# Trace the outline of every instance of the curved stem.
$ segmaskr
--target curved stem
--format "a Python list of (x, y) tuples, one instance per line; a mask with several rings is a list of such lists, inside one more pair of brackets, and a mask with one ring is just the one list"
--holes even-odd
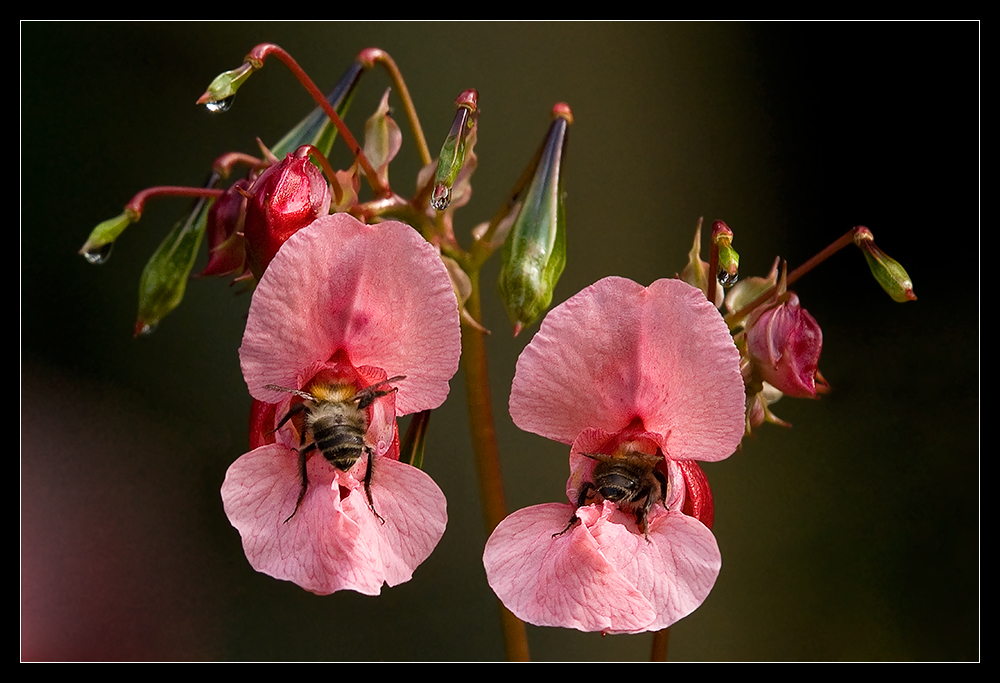
[[(805, 275), (836, 252), (853, 243), (856, 228), (853, 228), (787, 275), (785, 286), (790, 285)], [(777, 284), (759, 296), (750, 303), (739, 310), (724, 316), (731, 328), (751, 311), (771, 298), (779, 288)]]
[(142, 190), (133, 197), (126, 206), (126, 210), (132, 211), (137, 215), (136, 221), (143, 211), (145, 203), (148, 199), (158, 197), (169, 197), (218, 198), (225, 192), (221, 189), (213, 188), (198, 188), (178, 186), (158, 186)]
[(368, 68), (377, 63), (385, 67), (394, 83), (403, 102), (403, 107), (407, 114), (416, 140), (421, 160), (423, 165), (431, 164), (432, 158), (425, 137), (419, 122), (414, 104), (400, 72), (394, 61), (389, 54), (378, 48), (367, 48), (358, 54), (358, 59)]
[(335, 125), (364, 171), (367, 179), (374, 192), (380, 196), (391, 193), (390, 188), (383, 186), (375, 170), (352, 134), (333, 107), (312, 80), (290, 55), (282, 48), (274, 44), (264, 43), (254, 47), (245, 59), (257, 69), (261, 68), (266, 58), (273, 55), (283, 62), (306, 89)]
[[(463, 322), (462, 331), (463, 352), (462, 359), (465, 372), (466, 391), (473, 448), (475, 453), (485, 525), (488, 535), (506, 517), (506, 510), (490, 393), (484, 333)], [(529, 661), (529, 655), (525, 625), (501, 604), (501, 618), (508, 661)], [(479, 271), (469, 273), (473, 291), (466, 304), (466, 310), (478, 324), (481, 320), (481, 312), (479, 288)]]

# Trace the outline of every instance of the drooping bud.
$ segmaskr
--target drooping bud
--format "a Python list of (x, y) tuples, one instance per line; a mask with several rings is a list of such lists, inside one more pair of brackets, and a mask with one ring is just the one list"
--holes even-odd
[(470, 89), (460, 94), (455, 103), (457, 109), (451, 129), (442, 146), (438, 161), (430, 203), (433, 208), (439, 211), (445, 210), (450, 203), (453, 186), (465, 163), (467, 139), (475, 127), (478, 116), (477, 108), (478, 94), (476, 90)]
[[(140, 278), (138, 311), (134, 335), (150, 334), (163, 318), (180, 304), (208, 222), (208, 213), (215, 200), (203, 197), (196, 200), (185, 218), (177, 222), (148, 261)], [(219, 181), (219, 175), (212, 172), (205, 186), (213, 189)]]
[(573, 120), (569, 106), (561, 102), (553, 108), (553, 121), (534, 162), (534, 168), (523, 188), (515, 195), (515, 201), (521, 206), (504, 245), (499, 284), (501, 297), (515, 329), (515, 334), (538, 319), (550, 304), (556, 283), (565, 265), (565, 217), (561, 184), (561, 167), (566, 145), (568, 126)]
[(217, 275), (242, 274), (246, 268), (246, 246), (243, 228), (246, 213), (247, 193), (250, 183), (247, 179), (240, 179), (229, 188), (211, 207), (208, 214), (206, 231), (209, 251), (209, 262), (200, 274), (204, 277)]
[(897, 302), (903, 302), (916, 300), (911, 279), (903, 267), (896, 261), (884, 253), (875, 243), (871, 232), (866, 226), (856, 226), (854, 230), (854, 242), (863, 252), (873, 275), (885, 291)]
[(209, 111), (220, 112), (228, 110), (231, 105), (237, 90), (257, 68), (249, 61), (237, 68), (218, 75), (211, 83), (206, 91), (195, 103), (204, 104)]
[(140, 216), (134, 211), (127, 208), (123, 213), (114, 218), (104, 221), (94, 228), (79, 253), (85, 257), (88, 262), (96, 264), (102, 264), (108, 260), (114, 242), (131, 223), (138, 221)]
[(713, 223), (712, 240), (718, 251), (718, 271), (716, 275), (719, 283), (727, 287), (735, 284), (738, 278), (739, 255), (732, 247), (733, 232), (722, 220), (717, 220)]
[(244, 228), (249, 269), (258, 280), (280, 247), (292, 234), (329, 212), (331, 197), (330, 188), (322, 172), (311, 163), (308, 158), (289, 155), (282, 161), (268, 168), (254, 181), (249, 190)]
[(762, 379), (786, 395), (802, 398), (814, 398), (817, 391), (818, 361), (822, 347), (822, 332), (816, 320), (800, 305), (797, 295), (792, 292), (786, 292), (777, 298), (774, 304), (755, 311), (748, 322), (746, 333), (747, 352), (754, 367)]

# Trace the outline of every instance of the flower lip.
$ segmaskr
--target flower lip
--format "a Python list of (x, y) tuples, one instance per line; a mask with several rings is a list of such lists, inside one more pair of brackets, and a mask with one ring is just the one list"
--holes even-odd
[[(691, 517), (657, 507), (650, 513), (648, 539), (638, 532), (633, 518), (607, 501), (575, 509), (571, 504), (545, 504), (522, 509), (509, 516), (493, 532), (483, 553), (488, 583), (509, 610), (527, 623), (609, 633), (633, 633), (663, 629), (693, 611), (707, 598), (722, 565), (716, 540), (705, 526)], [(563, 534), (567, 518), (575, 512), (580, 522)]]
[(384, 371), (387, 377), (403, 375), (407, 378), (398, 384), (397, 413), (402, 415), (439, 406), (448, 394), (449, 380), (457, 370), (461, 346), (457, 303), (447, 271), (435, 249), (406, 224), (392, 221), (366, 226), (347, 214), (335, 214), (318, 219), (292, 236), (275, 256), (255, 291), (240, 352), (241, 364), (252, 397), (272, 404), (287, 398), (266, 385), (301, 389), (339, 354), (353, 367), (369, 366)]

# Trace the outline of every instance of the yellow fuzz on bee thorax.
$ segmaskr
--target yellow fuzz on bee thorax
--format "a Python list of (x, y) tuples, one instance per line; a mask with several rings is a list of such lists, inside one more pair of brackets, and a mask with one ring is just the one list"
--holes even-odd
[(311, 386), (308, 391), (319, 400), (323, 402), (343, 402), (352, 398), (356, 392), (355, 388), (350, 385), (342, 384), (322, 384)]

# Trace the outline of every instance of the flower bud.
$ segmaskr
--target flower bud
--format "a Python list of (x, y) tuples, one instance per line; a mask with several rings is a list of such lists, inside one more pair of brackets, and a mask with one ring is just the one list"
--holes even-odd
[(854, 230), (854, 242), (863, 252), (873, 275), (885, 291), (897, 302), (904, 302), (918, 299), (913, 292), (913, 284), (905, 270), (898, 262), (888, 256), (878, 248), (874, 241), (871, 231), (864, 226), (857, 226)]
[(802, 398), (815, 397), (817, 389), (816, 382), (818, 361), (822, 347), (822, 332), (816, 320), (800, 305), (796, 294), (789, 292), (778, 299), (778, 303), (752, 315), (746, 331), (747, 350), (754, 366), (761, 378), (786, 395)]
[(330, 188), (323, 174), (308, 159), (288, 155), (286, 159), (268, 168), (254, 181), (249, 190), (244, 227), (248, 264), (253, 275), (258, 279), (283, 243), (298, 230), (310, 224), (319, 217), (328, 214), (331, 201)]
[(79, 253), (85, 257), (89, 263), (101, 264), (107, 261), (115, 240), (130, 224), (139, 220), (139, 215), (131, 209), (126, 209), (123, 213), (114, 218), (104, 221), (94, 228)]
[[(138, 311), (134, 335), (150, 334), (163, 318), (177, 307), (183, 298), (187, 282), (205, 232), (209, 210), (215, 199), (199, 198), (194, 203), (186, 218), (178, 221), (148, 261), (140, 278)], [(214, 173), (207, 183), (207, 187), (213, 187), (219, 178)]]
[(206, 230), (209, 250), (209, 262), (200, 274), (204, 277), (217, 275), (242, 274), (246, 267), (246, 251), (243, 230), (246, 208), (246, 193), (250, 183), (245, 179), (241, 179), (232, 185), (212, 206), (208, 213)]
[(718, 250), (718, 271), (716, 275), (719, 283), (725, 286), (733, 285), (738, 279), (739, 254), (732, 247), (733, 232), (723, 221), (717, 220), (713, 223), (712, 238), (713, 242)]
[(517, 333), (540, 317), (550, 304), (556, 283), (565, 265), (565, 219), (561, 186), (561, 163), (565, 148), (568, 126), (573, 121), (568, 105), (558, 104), (553, 111), (554, 119), (537, 158), (535, 168), (523, 191), (517, 195), (516, 201), (520, 203), (520, 209), (504, 245), (499, 285), (501, 297)]
[(195, 104), (204, 104), (211, 112), (220, 112), (225, 111), (230, 107), (237, 90), (257, 68), (251, 62), (247, 62), (235, 69), (222, 73), (215, 78), (201, 97), (197, 100)]
[(451, 200), (452, 188), (465, 164), (467, 139), (476, 124), (477, 116), (477, 90), (471, 89), (463, 92), (456, 100), (456, 112), (451, 129), (443, 144), (438, 160), (431, 200), (431, 206), (440, 211), (447, 208)]

